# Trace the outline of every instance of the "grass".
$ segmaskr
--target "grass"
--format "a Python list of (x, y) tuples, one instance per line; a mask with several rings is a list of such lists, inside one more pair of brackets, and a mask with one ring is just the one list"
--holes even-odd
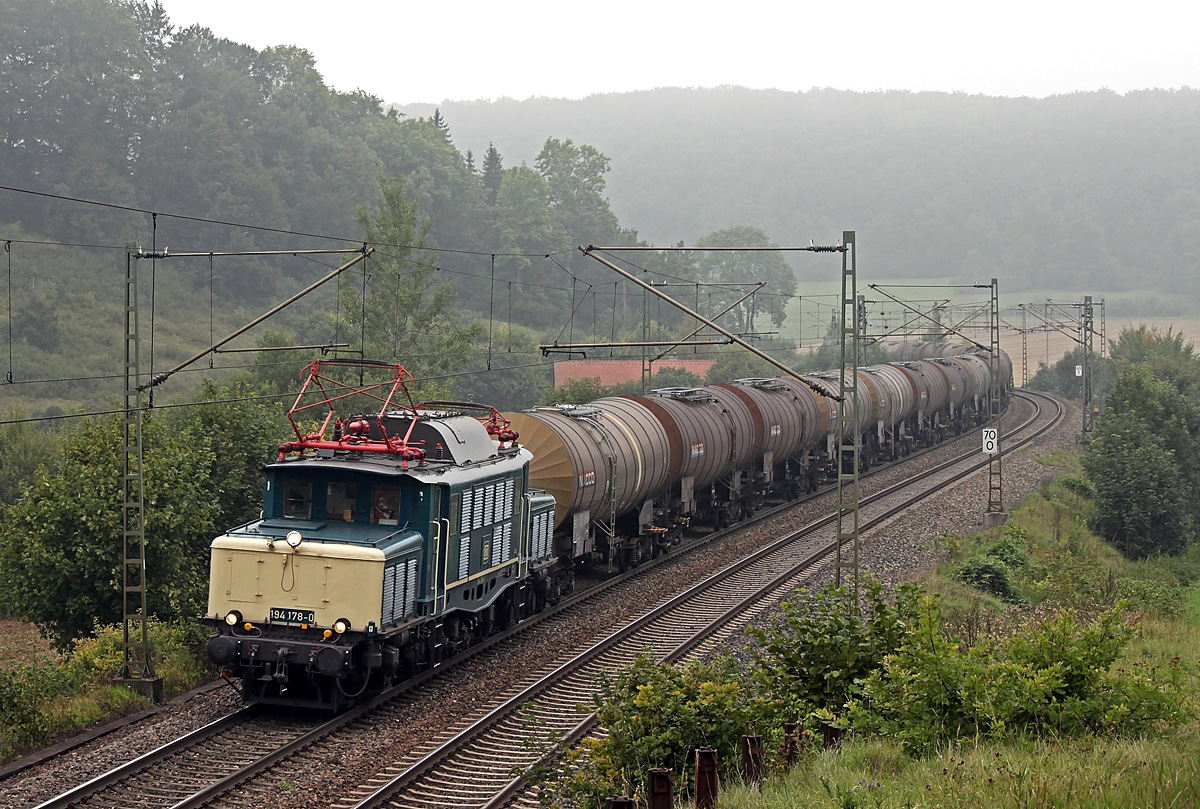
[(734, 784), (720, 793), (721, 809), (781, 809), (785, 807), (911, 809), (934, 807), (972, 809), (1038, 808), (1087, 809), (1123, 809), (1127, 807), (1192, 807), (1200, 804), (1200, 728), (1194, 725), (1157, 739), (1083, 739), (960, 744), (923, 760), (908, 759), (894, 742), (875, 740), (848, 740), (840, 751), (819, 753), (787, 773), (770, 778), (759, 790)]

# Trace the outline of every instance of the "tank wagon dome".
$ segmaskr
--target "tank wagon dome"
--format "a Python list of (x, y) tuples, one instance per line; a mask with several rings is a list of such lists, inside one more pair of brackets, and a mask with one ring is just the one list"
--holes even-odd
[(556, 501), (555, 520), (558, 527), (570, 515), (586, 510), (597, 516), (615, 511), (618, 515), (637, 505), (666, 483), (670, 469), (671, 456), (667, 433), (657, 417), (645, 407), (628, 397), (611, 397), (580, 406), (567, 405), (503, 414), (519, 434), (522, 444), (534, 455), (530, 465), (530, 486), (546, 490)]
[[(857, 399), (858, 422), (853, 427), (861, 433), (876, 422), (879, 405), (877, 389), (872, 387), (873, 383), (863, 383), (863, 374), (856, 377), (859, 381)], [(805, 375), (805, 379), (810, 381), (824, 392), (834, 410), (839, 406), (837, 400), (841, 395), (841, 371), (831, 371)], [(851, 426), (847, 422), (848, 418), (842, 424), (843, 438)]]
[(700, 388), (711, 396), (724, 410), (732, 428), (731, 443), (731, 455), (733, 468), (744, 467), (756, 455), (763, 442), (763, 423), (761, 413), (753, 401), (739, 392), (722, 385), (713, 385)]
[(933, 341), (924, 340), (920, 341), (884, 341), (882, 346), (888, 357), (897, 362), (907, 362), (917, 360), (932, 359), (956, 356), (971, 352), (977, 348), (973, 343), (965, 342)]

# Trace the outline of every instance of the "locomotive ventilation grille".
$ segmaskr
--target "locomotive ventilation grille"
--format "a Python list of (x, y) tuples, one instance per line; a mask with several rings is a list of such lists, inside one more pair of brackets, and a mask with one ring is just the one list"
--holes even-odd
[(550, 556), (554, 516), (554, 511), (549, 511), (535, 516), (533, 521), (531, 557), (536, 559)]
[(381, 619), (384, 625), (400, 622), (413, 613), (417, 589), (417, 572), (418, 562), (415, 557), (398, 561), (387, 565), (384, 572), (382, 611)]

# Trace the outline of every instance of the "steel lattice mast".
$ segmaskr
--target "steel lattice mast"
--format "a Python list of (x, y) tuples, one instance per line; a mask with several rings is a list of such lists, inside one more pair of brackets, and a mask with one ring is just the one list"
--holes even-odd
[[(840, 349), (841, 385), (840, 422), (838, 426), (837, 495), (837, 538), (835, 564), (835, 586), (843, 585), (843, 571), (848, 571), (852, 596), (857, 598), (859, 579), (859, 469), (860, 453), (858, 379), (860, 340), (859, 302), (856, 289), (856, 247), (854, 231), (844, 231), (843, 236), (841, 287), (841, 309), (842, 315)], [(843, 545), (850, 545), (850, 561), (844, 558)]]

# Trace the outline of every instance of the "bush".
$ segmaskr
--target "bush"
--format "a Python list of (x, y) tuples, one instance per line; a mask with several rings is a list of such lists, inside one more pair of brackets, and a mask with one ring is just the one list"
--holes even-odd
[(567, 752), (563, 763), (537, 775), (544, 797), (559, 795), (572, 805), (601, 807), (607, 795), (641, 795), (644, 803), (646, 771), (662, 766), (673, 770), (675, 783), (685, 783), (694, 763), (694, 751), (698, 746), (715, 748), (723, 779), (731, 775), (740, 760), (741, 740), (750, 723), (750, 712), (734, 661), (721, 657), (711, 663), (695, 661), (679, 667), (657, 663), (643, 654), (633, 664), (602, 683), (592, 700), (600, 723), (609, 733), (602, 739), (588, 741), (581, 749)]
[(0, 669), (0, 759), (7, 759), (17, 752), (46, 743), (54, 738), (59, 731), (49, 708), (64, 696), (73, 692), (77, 684), (66, 670), (48, 659), (38, 663), (26, 664), (10, 669)]
[(1072, 614), (1063, 610), (1041, 625), (1011, 637), (964, 651), (941, 632), (937, 598), (924, 598), (918, 628), (905, 641), (901, 649), (865, 680), (862, 698), (848, 705), (848, 715), (853, 726), (897, 739), (909, 752), (921, 754), (959, 738), (999, 736), (1023, 733), (1075, 735), (1086, 733), (1137, 735), (1157, 723), (1178, 724), (1190, 718), (1183, 675), (1176, 664), (1164, 668), (1136, 667), (1110, 671), (1134, 633), (1120, 620), (1121, 606), (1102, 613), (1094, 623), (1080, 627)]
[[(148, 701), (126, 688), (111, 684), (123, 662), (123, 628), (116, 626), (96, 627), (95, 636), (78, 641), (65, 661), (61, 663), (46, 659), (41, 662), (0, 671), (0, 759), (7, 759), (24, 750), (49, 744), (65, 734), (149, 707)], [(186, 622), (171, 624), (152, 621), (148, 629), (156, 673), (164, 678), (164, 693), (172, 694), (187, 690), (212, 675), (212, 668), (202, 656), (207, 630), (200, 625)]]
[(986, 555), (981, 557), (973, 557), (965, 561), (958, 571), (957, 576), (962, 582), (1010, 603), (1017, 603), (1021, 600), (1012, 581), (1012, 574), (1010, 568), (1002, 559)]
[(1096, 489), (1090, 480), (1086, 477), (1082, 475), (1073, 473), (1065, 473), (1057, 478), (1055, 482), (1062, 488), (1071, 493), (1086, 499), (1093, 499), (1096, 495)]
[(915, 585), (902, 585), (893, 592), (893, 604), (884, 599), (883, 584), (868, 575), (861, 583), (861, 596), (868, 620), (863, 620), (860, 605), (850, 600), (845, 589), (830, 586), (820, 592), (796, 591), (790, 600), (782, 603), (779, 616), (766, 630), (750, 627), (748, 632), (757, 644), (751, 651), (753, 661), (750, 674), (778, 714), (797, 721), (815, 709), (838, 710), (854, 692), (857, 682), (879, 666), (884, 657), (898, 649), (902, 640), (915, 623), (917, 601), (921, 591)]

